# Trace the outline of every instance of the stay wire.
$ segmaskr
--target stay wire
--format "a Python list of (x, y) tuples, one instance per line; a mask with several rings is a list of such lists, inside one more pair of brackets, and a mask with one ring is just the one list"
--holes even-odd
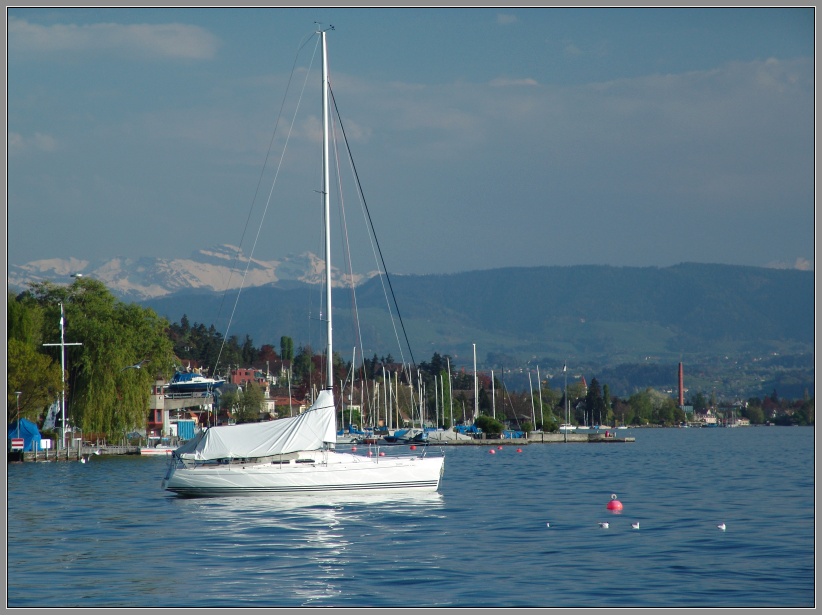
[(395, 293), (393, 287), (376, 234), (370, 212), (367, 205), (357, 170), (353, 160), (353, 156), (337, 106), (333, 91), (329, 86), (331, 97), (344, 139), (355, 176), (358, 188), (377, 249), (385, 277), (388, 283), (394, 304), (410, 355), (412, 365), (415, 365), (413, 353), (399, 308)]
[[(247, 262), (237, 294), (228, 322), (217, 359), (216, 371), (226, 343), (229, 338), (229, 332), (248, 273), (267, 212), (270, 205), (274, 188), (277, 182), (285, 154), (294, 126), (297, 112), (304, 94), (310, 69), (306, 75), (297, 103), (283, 148), (260, 222)], [(255, 191), (250, 210), (242, 233), (240, 245), (242, 246), (250, 221), (270, 155), (280, 122), (288, 93), (296, 70), (296, 66), (301, 50), (317, 32), (313, 32), (306, 36), (298, 46), (294, 61), (272, 135)], [(218, 314), (219, 318), (228, 290), (228, 283)], [(313, 63), (319, 41), (318, 37), (310, 65)], [(239, 250), (235, 258), (235, 265), (239, 257)], [(236, 267), (232, 266), (232, 273)]]
[[(351, 294), (351, 307), (354, 324), (354, 330), (355, 344), (359, 347), (362, 359), (365, 360), (358, 307), (356, 297), (356, 287), (354, 283), (354, 276), (352, 263), (348, 230), (341, 176), (336, 123), (332, 121), (332, 135), (335, 167), (336, 171), (338, 199), (340, 214), (340, 231), (343, 238), (345, 267), (349, 277), (349, 283)], [(368, 383), (367, 379), (363, 377), (363, 384), (367, 392)], [(336, 115), (338, 122), (340, 116)], [(370, 391), (368, 399), (370, 400)]]

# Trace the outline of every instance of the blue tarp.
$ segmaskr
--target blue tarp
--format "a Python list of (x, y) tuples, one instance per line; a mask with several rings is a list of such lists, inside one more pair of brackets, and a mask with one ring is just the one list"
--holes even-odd
[(471, 433), (481, 433), (481, 430), (474, 425), (467, 426), (465, 425), (457, 425), (453, 428), (459, 433), (464, 433), (462, 434)]
[(182, 440), (188, 440), (194, 438), (194, 420), (177, 420), (177, 436)]
[(19, 437), (24, 439), (24, 451), (33, 451), (34, 447), (33, 443), (37, 443), (38, 450), (42, 450), (39, 445), (41, 439), (41, 435), (36, 424), (24, 418), (19, 421), (19, 430), (17, 420), (8, 426), (8, 440)]

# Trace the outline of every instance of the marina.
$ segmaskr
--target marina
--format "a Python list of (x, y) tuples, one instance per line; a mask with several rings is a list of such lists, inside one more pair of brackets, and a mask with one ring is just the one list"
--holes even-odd
[[(365, 452), (369, 449), (406, 447), (473, 446), (504, 446), (540, 444), (581, 443), (635, 443), (635, 436), (614, 436), (603, 433), (593, 434), (559, 433), (551, 433), (533, 432), (526, 438), (476, 438), (405, 445), (373, 443), (338, 443), (335, 447), (339, 450), (349, 446), (355, 449), (362, 448)], [(64, 461), (80, 461), (91, 456), (133, 455), (159, 457), (170, 457), (176, 447), (170, 446), (149, 447), (133, 446), (104, 446), (83, 446), (79, 448), (33, 451), (14, 451), (8, 453), (8, 462), (41, 462)]]

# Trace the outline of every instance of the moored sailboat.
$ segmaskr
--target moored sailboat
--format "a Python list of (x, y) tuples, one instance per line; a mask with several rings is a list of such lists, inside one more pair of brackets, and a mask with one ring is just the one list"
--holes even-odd
[(326, 31), (320, 30), (319, 35), (322, 48), (323, 198), (325, 230), (325, 290), (327, 339), (325, 388), (320, 391), (310, 408), (298, 416), (266, 422), (211, 427), (175, 451), (163, 482), (163, 488), (182, 496), (216, 496), (242, 494), (283, 494), (349, 492), (394, 492), (437, 491), (444, 468), (444, 456), (431, 454), (425, 446), (421, 454), (364, 456), (333, 450), (337, 441), (336, 409), (333, 388), (332, 304), (329, 186), (329, 88), (327, 62)]

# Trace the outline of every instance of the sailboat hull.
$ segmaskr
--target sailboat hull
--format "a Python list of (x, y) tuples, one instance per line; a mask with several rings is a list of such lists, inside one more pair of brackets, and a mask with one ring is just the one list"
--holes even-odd
[(421, 457), (370, 457), (330, 451), (320, 451), (283, 462), (252, 463), (236, 461), (224, 464), (172, 465), (163, 482), (163, 488), (182, 496), (193, 497), (211, 497), (231, 495), (321, 493), (346, 492), (413, 492), (437, 491), (444, 468), (444, 457), (429, 456)]

